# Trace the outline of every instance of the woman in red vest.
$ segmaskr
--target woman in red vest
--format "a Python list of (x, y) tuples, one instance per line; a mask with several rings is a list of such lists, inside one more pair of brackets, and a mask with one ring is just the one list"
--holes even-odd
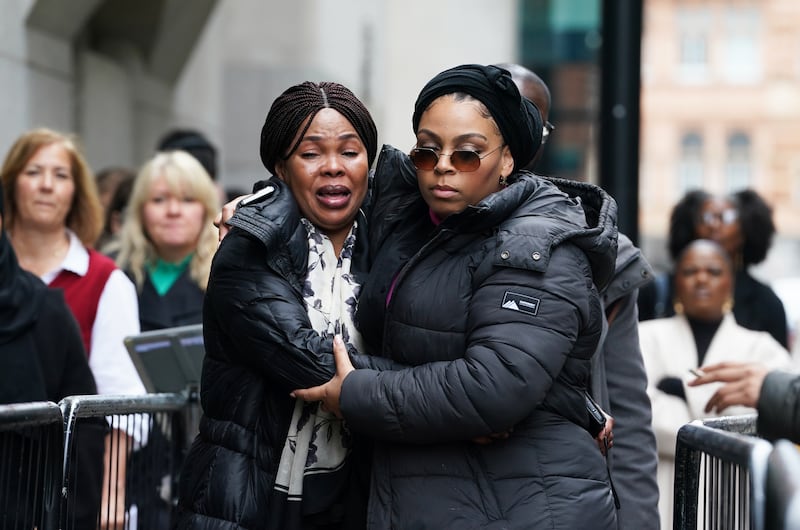
[[(2, 167), (2, 182), (5, 200), (7, 234), (17, 255), (20, 266), (38, 276), (52, 288), (62, 288), (66, 301), (78, 323), (99, 394), (145, 394), (145, 389), (123, 343), (125, 336), (138, 334), (140, 330), (136, 290), (132, 283), (112, 260), (91, 248), (102, 230), (103, 214), (92, 172), (73, 137), (52, 130), (40, 128), (29, 131), (20, 136), (9, 150)], [(135, 442), (144, 443), (142, 431), (135, 425), (115, 425), (133, 436)], [(117, 479), (122, 479), (124, 462), (120, 462), (120, 472)]]
[(84, 343), (100, 394), (144, 394), (143, 385), (124, 347), (123, 338), (139, 333), (138, 306), (136, 292), (132, 283), (113, 261), (91, 248), (102, 228), (102, 210), (91, 171), (72, 137), (47, 129), (35, 129), (20, 136), (8, 153), (2, 168), (2, 179), (7, 210), (7, 231), (22, 267), (43, 279), (50, 287), (63, 289), (66, 301), (78, 321)]

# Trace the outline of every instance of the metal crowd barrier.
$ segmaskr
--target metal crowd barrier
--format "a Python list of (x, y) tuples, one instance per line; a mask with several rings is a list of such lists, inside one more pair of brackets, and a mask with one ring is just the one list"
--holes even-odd
[(60, 409), (56, 404), (49, 402), (34, 402), (0, 406), (0, 530), (22, 530), (56, 528), (58, 521), (63, 448), (63, 423)]
[(0, 530), (124, 530), (146, 530), (168, 528), (176, 500), (178, 475), (185, 455), (197, 430), (200, 413), (196, 390), (190, 389), (183, 393), (134, 396), (70, 396), (59, 403), (41, 402), (0, 406)]
[(698, 420), (683, 426), (678, 432), (676, 449), (674, 529), (764, 530), (765, 499), (764, 495), (768, 460), (772, 447), (770, 443), (756, 436), (756, 415), (734, 416), (702, 421)]
[(765, 530), (800, 530), (800, 447), (786, 440), (779, 440), (774, 443), (774, 448), (768, 459), (766, 486)]
[[(73, 507), (80, 504), (88, 490), (93, 492), (92, 502), (94, 519), (100, 529), (125, 530), (168, 528), (177, 492), (176, 488), (179, 470), (187, 446), (189, 423), (187, 416), (189, 398), (188, 394), (149, 394), (135, 397), (117, 396), (90, 396), (68, 397), (61, 402), (65, 426), (63, 508), (63, 529), (70, 530), (84, 527)], [(91, 431), (100, 422), (103, 426), (102, 445), (95, 451), (84, 451), (87, 430)], [(102, 471), (101, 476), (95, 471), (88, 481), (74, 481), (67, 471), (72, 469), (93, 469)]]

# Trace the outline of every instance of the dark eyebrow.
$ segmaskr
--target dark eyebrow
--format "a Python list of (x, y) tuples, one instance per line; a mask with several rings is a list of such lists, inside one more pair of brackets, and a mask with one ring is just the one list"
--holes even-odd
[[(488, 142), (488, 138), (482, 134), (477, 132), (470, 132), (459, 135), (455, 138), (456, 143), (471, 140), (477, 138), (481, 139)], [(429, 136), (433, 139), (438, 141), (440, 138), (438, 135), (427, 129), (419, 129), (417, 134), (425, 134)]]
[[(360, 140), (359, 134), (352, 132), (354, 133), (345, 133), (340, 135), (336, 137), (337, 140), (342, 141), (348, 141), (353, 139)], [(307, 135), (302, 138), (301, 142), (314, 142), (319, 141), (323, 139), (323, 137), (318, 135)]]

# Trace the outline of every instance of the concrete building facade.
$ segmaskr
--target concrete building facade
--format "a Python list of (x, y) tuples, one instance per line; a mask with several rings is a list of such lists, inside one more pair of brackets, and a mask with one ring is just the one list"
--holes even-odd
[(259, 132), (270, 103), (287, 86), (305, 80), (330, 80), (344, 83), (366, 102), (378, 123), (382, 142), (410, 147), (413, 142), (410, 120), (415, 97), (424, 82), (441, 69), (465, 62), (515, 61), (517, 1), (465, 0), (457, 1), (323, 0), (105, 0), (4, 0), (4, 13), (0, 20), (0, 116), (0, 150), (4, 153), (20, 132), (39, 125), (77, 133), (95, 170), (114, 164), (135, 168), (150, 156), (160, 135), (172, 127), (192, 127), (205, 132), (220, 151), (220, 179), (224, 186), (246, 188), (265, 175), (258, 156)]
[(642, 61), (642, 119), (640, 187), (640, 227), (651, 248), (645, 247), (652, 261), (664, 263), (663, 238), (667, 231), (670, 210), (686, 190), (699, 187), (716, 192), (734, 191), (748, 186), (757, 190), (773, 208), (778, 237), (761, 274), (766, 281), (795, 273), (800, 263), (800, 133), (800, 15), (800, 3), (793, 0), (746, 1), (708, 0), (646, 0)]

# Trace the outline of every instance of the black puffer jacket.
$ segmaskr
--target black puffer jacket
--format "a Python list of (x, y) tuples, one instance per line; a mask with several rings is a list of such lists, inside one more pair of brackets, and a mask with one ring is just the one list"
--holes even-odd
[[(214, 259), (204, 305), (204, 336), (206, 351), (201, 384), (201, 399), (203, 410), (199, 433), (190, 450), (181, 476), (177, 529), (251, 529), (286, 528), (280, 519), (281, 510), (269, 503), (279, 458), (285, 441), (295, 401), (289, 395), (290, 390), (323, 384), (334, 374), (331, 339), (322, 339), (311, 327), (302, 294), (308, 258), (307, 232), (299, 221), (301, 216), (287, 187), (277, 179), (270, 179), (276, 191), (256, 204), (240, 208), (230, 222), (233, 228), (221, 244)], [(351, 271), (358, 277), (363, 276), (365, 255), (364, 238), (358, 238)], [(372, 359), (354, 355), (354, 361), (361, 366), (372, 366)]]
[[(589, 433), (583, 392), (587, 389), (591, 359), (601, 333), (603, 315), (597, 289), (603, 287), (613, 273), (617, 239), (615, 202), (599, 188), (588, 184), (549, 180), (526, 173), (518, 174), (514, 184), (434, 227), (415, 189), (413, 170), (402, 153), (384, 147), (376, 174), (390, 179), (377, 181), (373, 243), (380, 245), (368, 282), (363, 286), (356, 324), (382, 346), (383, 355), (416, 368), (396, 371), (355, 370), (346, 378), (341, 395), (342, 412), (351, 428), (377, 438), (370, 495), (369, 529), (544, 528), (554, 529), (616, 528), (616, 515), (605, 463)], [(508, 439), (487, 445), (474, 444), (471, 438), (514, 429)], [(559, 188), (573, 191), (568, 197)]]

